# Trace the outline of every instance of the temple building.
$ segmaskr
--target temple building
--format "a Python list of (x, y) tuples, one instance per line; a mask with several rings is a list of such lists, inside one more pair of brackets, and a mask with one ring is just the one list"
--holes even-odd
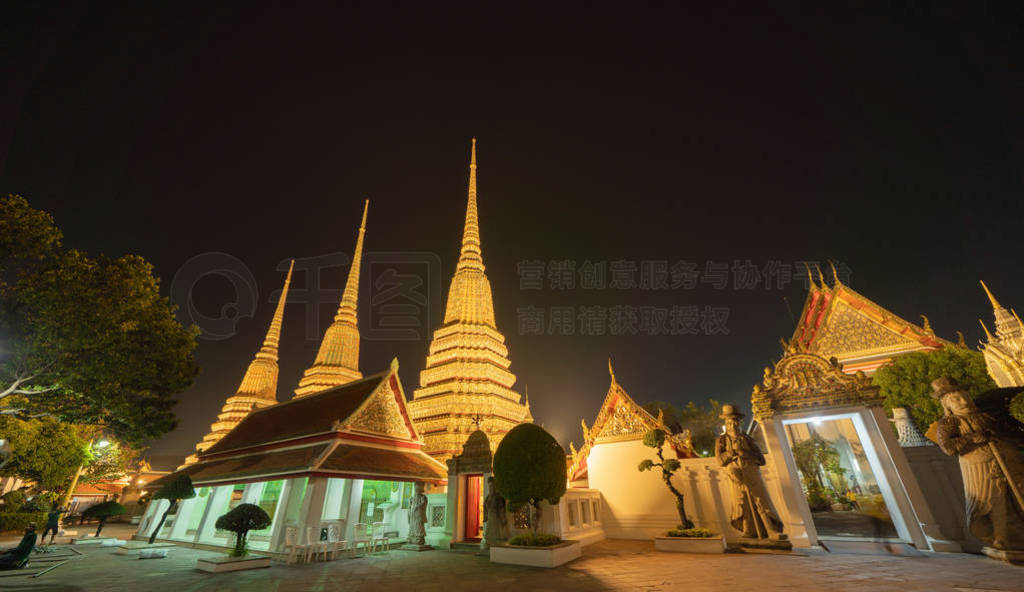
[(506, 432), (520, 423), (532, 421), (529, 405), (518, 392), (511, 389), (517, 378), (509, 370), (510, 362), (504, 336), (495, 325), (491, 286), (483, 264), (477, 206), (476, 147), (473, 138), (469, 176), (468, 200), (461, 251), (449, 292), (443, 325), (433, 333), (425, 368), (420, 375), (420, 387), (414, 391), (409, 409), (418, 430), (424, 439), (426, 452), (443, 461), (459, 454), (469, 434), (478, 427), (487, 434), (493, 452)]
[[(215, 444), (235, 427), (253, 410), (276, 404), (277, 400), (278, 366), (278, 354), (284, 310), (291, 279), (294, 261), (289, 267), (281, 295), (262, 346), (249, 366), (235, 395), (228, 398), (210, 431), (196, 446), (196, 454), (201, 453)], [(183, 466), (196, 462), (198, 456), (194, 454), (187, 457)]]
[(1024, 386), (1024, 324), (1013, 309), (1008, 310), (999, 303), (985, 284), (981, 282), (993, 308), (995, 320), (995, 336), (991, 333), (983, 321), (979, 320), (986, 335), (986, 341), (980, 345), (990, 375), (1000, 388)]
[(361, 261), (369, 200), (364, 203), (364, 209), (350, 268), (347, 280), (339, 307), (332, 323), (325, 334), (314, 362), (304, 373), (295, 392), (296, 397), (306, 396), (362, 378), (359, 368), (360, 335), (358, 327), (357, 308)]
[(810, 289), (790, 343), (800, 349), (827, 359), (835, 357), (845, 372), (853, 374), (861, 370), (870, 376), (878, 368), (896, 356), (917, 351), (927, 351), (955, 345), (936, 336), (925, 316), (923, 326), (916, 325), (901, 318), (861, 295), (842, 283), (833, 269), (834, 285), (829, 287), (819, 270), (819, 282), (815, 283), (808, 270)]
[[(408, 509), (415, 482), (444, 485), (447, 468), (422, 451), (422, 443), (408, 414), (405, 393), (399, 379), (397, 358), (388, 369), (363, 379), (253, 411), (216, 444), (199, 454), (197, 461), (151, 483), (154, 489), (178, 475), (189, 475), (197, 495), (180, 503), (157, 533), (158, 539), (207, 546), (231, 546), (231, 533), (216, 528), (216, 519), (241, 503), (253, 503), (265, 509), (273, 523), (248, 535), (250, 549), (281, 553), (287, 540), (326, 540), (329, 535), (349, 541), (368, 536), (374, 524), (400, 541), (408, 532)], [(148, 506), (136, 537), (148, 537), (159, 524), (159, 518), (168, 507), (168, 500), (156, 500)]]

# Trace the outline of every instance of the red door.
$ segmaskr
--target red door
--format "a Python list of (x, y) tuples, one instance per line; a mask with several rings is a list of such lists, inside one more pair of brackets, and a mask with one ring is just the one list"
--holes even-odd
[(464, 538), (467, 540), (480, 540), (482, 536), (482, 475), (468, 475), (466, 485), (465, 514), (465, 529)]

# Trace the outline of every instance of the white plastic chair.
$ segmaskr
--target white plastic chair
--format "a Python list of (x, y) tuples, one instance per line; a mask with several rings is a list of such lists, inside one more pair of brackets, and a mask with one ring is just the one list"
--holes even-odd
[(328, 528), (328, 541), (326, 545), (326, 553), (330, 553), (330, 559), (333, 560), (337, 558), (338, 552), (346, 550), (347, 546), (347, 541), (340, 538), (341, 532), (339, 525), (335, 524), (331, 524)]
[(287, 526), (285, 533), (285, 542), (284, 551), (288, 553), (288, 557), (287, 561), (289, 564), (297, 562), (300, 557), (307, 558), (307, 546), (299, 542), (298, 538), (299, 528), (294, 526)]
[(363, 543), (364, 549), (367, 549), (371, 542), (371, 538), (367, 534), (369, 525), (365, 523), (357, 523), (354, 528), (352, 548), (351, 546), (353, 556), (355, 555), (358, 549), (359, 543)]
[(320, 550), (319, 529), (314, 527), (306, 527), (306, 562), (310, 563), (312, 559), (316, 558)]
[(379, 542), (382, 551), (386, 551), (389, 550), (389, 538), (384, 534), (386, 526), (385, 522), (376, 522), (372, 524), (371, 548), (375, 551)]

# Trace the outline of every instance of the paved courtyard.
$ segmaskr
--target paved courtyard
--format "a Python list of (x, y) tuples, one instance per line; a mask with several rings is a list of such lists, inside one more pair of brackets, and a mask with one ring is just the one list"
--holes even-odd
[[(511, 590), (564, 592), (614, 590), (744, 591), (825, 590), (832, 592), (913, 591), (1024, 591), (1024, 567), (1015, 567), (972, 555), (933, 555), (922, 557), (843, 555), (796, 555), (732, 554), (712, 556), (657, 553), (647, 541), (606, 541), (587, 547), (583, 558), (554, 570), (490, 564), (486, 557), (473, 553), (438, 551), (419, 553), (396, 550), (367, 557), (343, 558), (333, 562), (294, 566), (275, 564), (268, 569), (222, 574), (205, 574), (194, 570), (195, 558), (217, 553), (175, 547), (166, 559), (145, 560), (114, 554), (113, 548), (76, 547), (85, 553), (34, 579), (23, 575), (0, 577), (0, 590), (174, 592), (213, 591), (398, 591), (437, 592)], [(30, 572), (44, 568), (37, 562)]]

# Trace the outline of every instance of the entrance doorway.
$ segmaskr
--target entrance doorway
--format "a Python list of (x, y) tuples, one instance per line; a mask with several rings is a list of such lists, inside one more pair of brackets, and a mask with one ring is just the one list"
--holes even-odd
[(465, 508), (463, 541), (478, 541), (482, 539), (483, 515), (483, 474), (471, 474), (465, 476), (466, 484)]
[(800, 484), (816, 530), (819, 537), (882, 541), (900, 541), (904, 539), (899, 518), (895, 519), (891, 510), (895, 505), (878, 459), (870, 443), (859, 416), (831, 416), (784, 421), (788, 442), (799, 474)]

